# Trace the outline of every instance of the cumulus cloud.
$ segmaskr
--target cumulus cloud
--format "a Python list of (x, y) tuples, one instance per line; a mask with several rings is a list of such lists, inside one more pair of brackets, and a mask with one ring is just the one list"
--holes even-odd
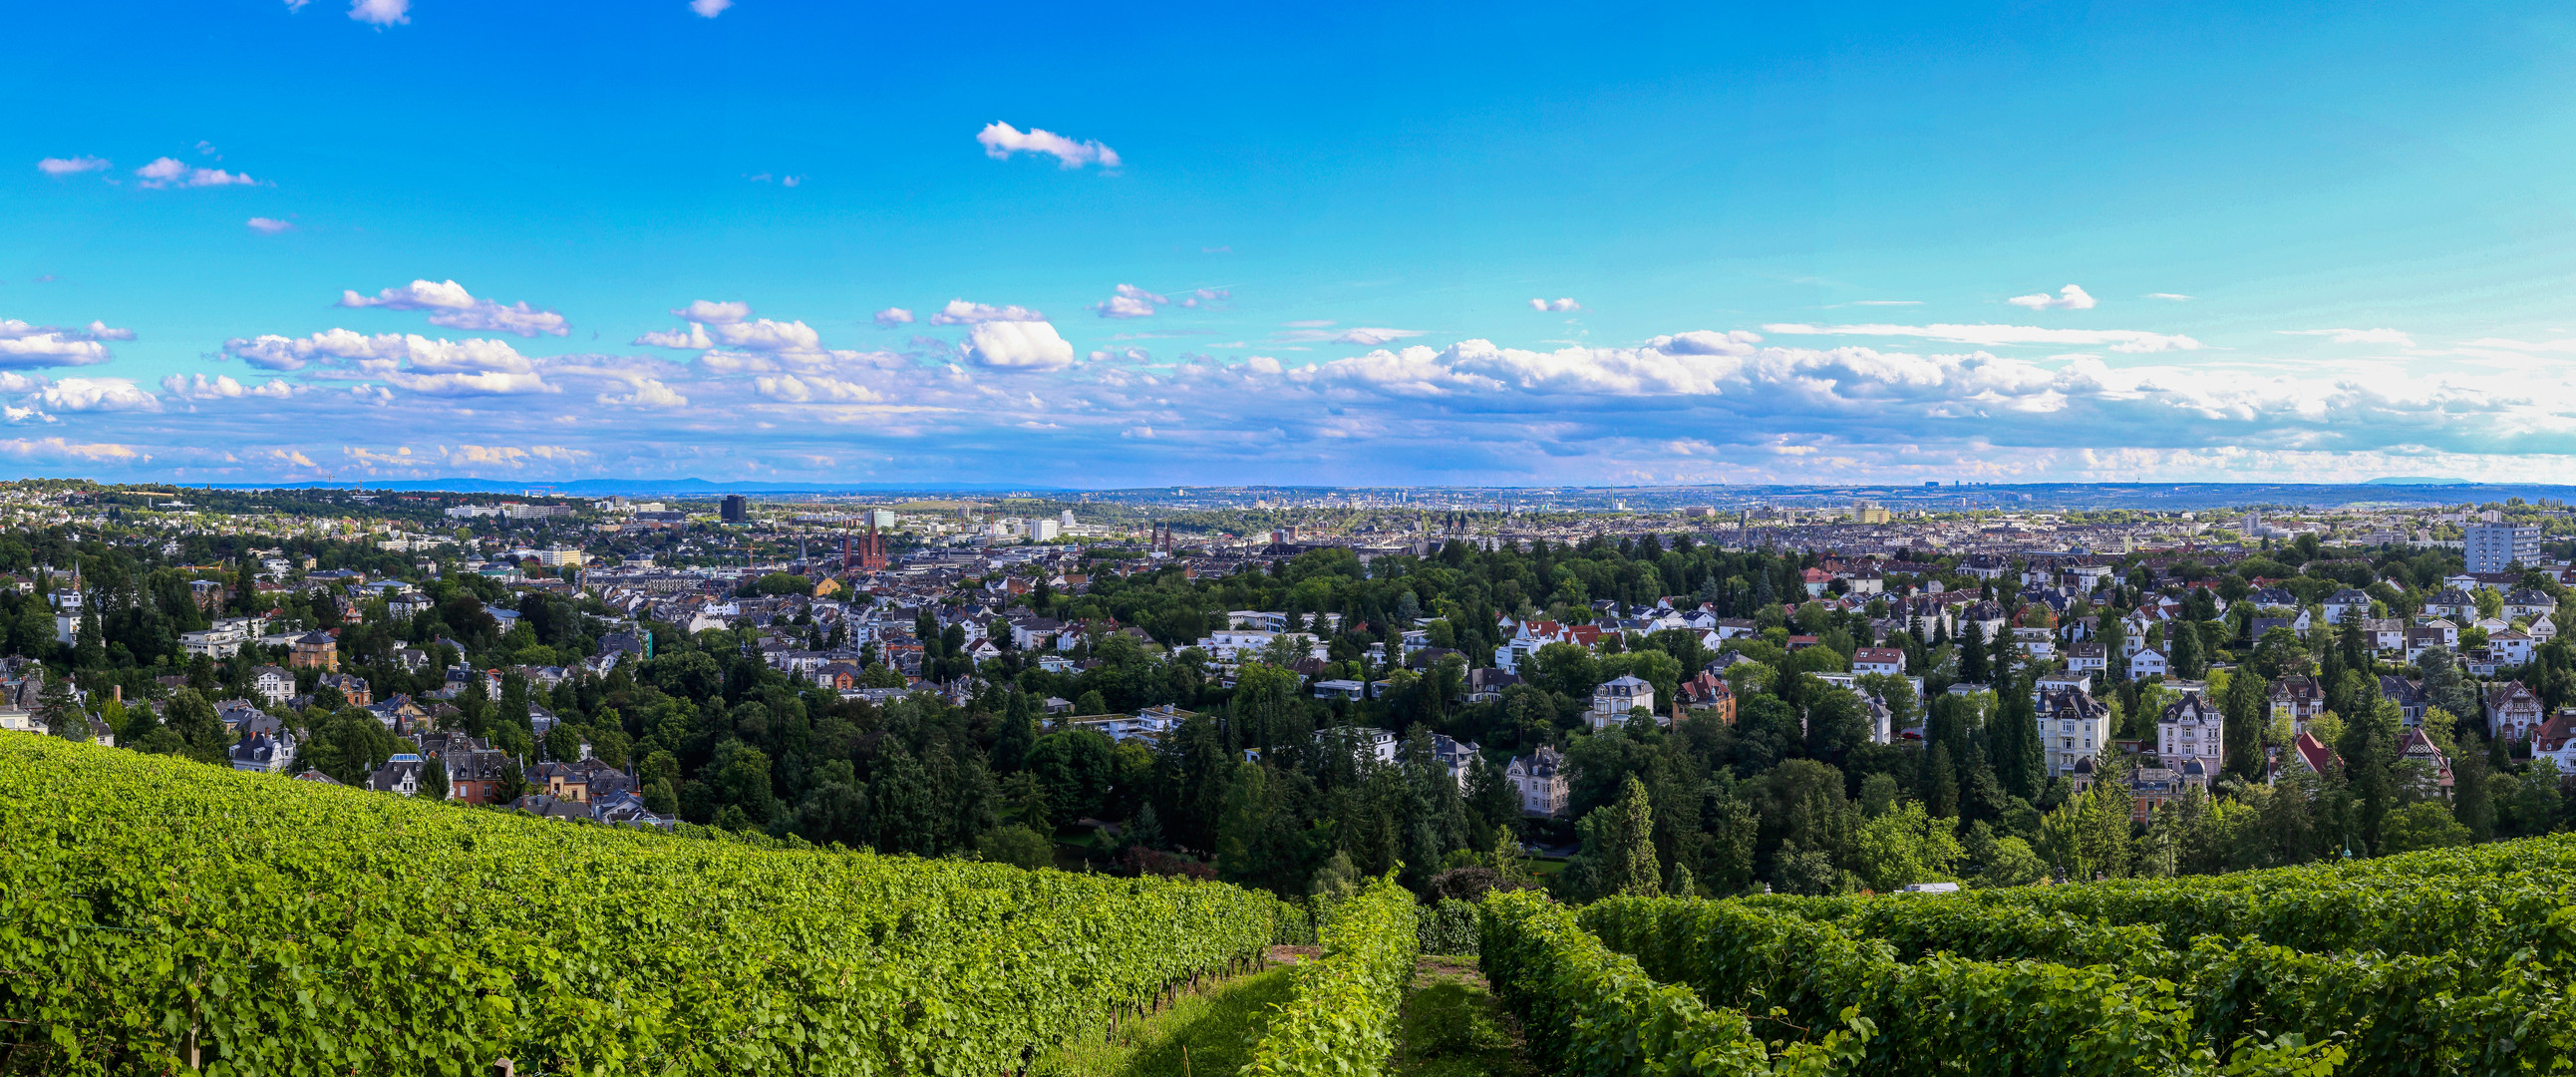
[(1100, 317), (1122, 319), (1152, 316), (1157, 306), (1169, 304), (1170, 300), (1166, 297), (1122, 282), (1114, 288), (1115, 294), (1106, 300), (1091, 307)]
[(659, 330), (649, 331), (636, 338), (633, 343), (637, 345), (692, 350), (705, 350), (715, 347), (714, 341), (706, 334), (703, 324), (691, 323), (687, 330)]
[(621, 395), (606, 393), (597, 394), (596, 399), (600, 404), (651, 409), (674, 409), (688, 406), (689, 400), (660, 380), (648, 377), (635, 377), (629, 383), (629, 391)]
[(103, 342), (110, 340), (130, 341), (135, 337), (131, 330), (110, 328), (95, 320), (87, 329), (67, 329), (34, 325), (14, 319), (0, 319), (0, 369), (22, 369), (43, 367), (92, 365), (109, 361), (113, 357)]
[(1533, 298), (1527, 301), (1532, 310), (1543, 312), (1577, 312), (1583, 309), (1580, 304), (1570, 298), (1560, 298), (1552, 300)]
[(525, 300), (506, 306), (487, 298), (475, 298), (453, 279), (442, 282), (418, 279), (403, 287), (382, 289), (373, 298), (345, 289), (338, 305), (345, 308), (378, 307), (391, 310), (428, 311), (430, 324), (472, 331), (499, 331), (531, 338), (543, 334), (563, 336), (570, 332), (566, 319), (556, 312), (535, 310)]
[(50, 176), (64, 176), (105, 170), (112, 166), (107, 159), (84, 155), (70, 158), (41, 158), (37, 164), (39, 170)]
[(294, 387), (283, 379), (273, 378), (264, 384), (250, 385), (237, 381), (228, 375), (219, 375), (210, 379), (200, 372), (189, 376), (171, 375), (164, 377), (160, 383), (165, 393), (176, 398), (193, 401), (248, 398), (288, 399), (294, 394)]
[(2346, 328), (2280, 331), (2281, 335), (2311, 336), (2322, 336), (2334, 343), (2345, 344), (2380, 344), (2411, 348), (2416, 345), (2410, 335), (2398, 330), (2387, 328), (2357, 329)]
[(1203, 303), (1216, 303), (1230, 299), (1230, 289), (1218, 288), (1197, 288), (1189, 295), (1180, 300), (1179, 306), (1196, 308)]
[(1073, 349), (1048, 322), (1040, 321), (989, 321), (975, 325), (969, 336), (968, 357), (980, 365), (1001, 369), (1039, 371), (1059, 369), (1073, 363)]
[(688, 5), (691, 11), (704, 18), (713, 19), (734, 5), (734, 0), (690, 0)]
[(408, 23), (408, 9), (410, 0), (353, 0), (348, 13), (348, 18), (381, 27)]
[(159, 399), (128, 379), (66, 377), (44, 386), (30, 400), (48, 410), (59, 412), (114, 411), (159, 411)]
[(697, 299), (685, 307), (672, 310), (672, 315), (694, 322), (712, 324), (726, 324), (741, 321), (749, 317), (751, 312), (747, 302), (735, 301), (720, 302)]
[(190, 166), (174, 158), (164, 156), (134, 171), (143, 187), (157, 189), (177, 187), (206, 187), (236, 185), (255, 185), (259, 182), (251, 177), (222, 170)]
[(2205, 345), (2188, 336), (2129, 330), (2070, 330), (1996, 324), (1937, 324), (1921, 326), (1879, 324), (1815, 325), (1800, 323), (1765, 324), (1765, 332), (1788, 335), (1900, 336), (1985, 347), (1996, 347), (2031, 344), (2052, 345), (2106, 346), (2113, 352), (2144, 353), (2199, 350)]
[(413, 334), (366, 335), (335, 327), (300, 339), (273, 335), (227, 340), (222, 354), (265, 370), (298, 371), (320, 366), (333, 375), (366, 378), (411, 391), (439, 395), (552, 393), (558, 390), (543, 379), (534, 362), (502, 341), (477, 338), (458, 341), (428, 338)]
[(2070, 284), (2063, 287), (2058, 295), (2053, 296), (2043, 293), (2013, 297), (2007, 301), (2013, 304), (2035, 310), (2059, 309), (2066, 310), (2089, 310), (2095, 307), (2097, 301), (2077, 285)]
[(247, 227), (262, 234), (275, 235), (295, 228), (294, 224), (288, 221), (256, 216), (248, 219)]
[(995, 306), (958, 299), (953, 299), (930, 317), (930, 325), (969, 325), (1000, 321), (1044, 321), (1045, 317), (1041, 312), (1013, 305)]
[(1036, 127), (1024, 133), (1007, 123), (993, 122), (980, 131), (976, 139), (985, 149), (987, 156), (997, 160), (1006, 159), (1019, 152), (1046, 154), (1058, 158), (1061, 168), (1076, 169), (1095, 163), (1110, 169), (1120, 167), (1121, 160), (1115, 151), (1097, 141), (1077, 141)]
[(911, 323), (915, 320), (912, 310), (899, 307), (889, 307), (875, 313), (873, 320), (880, 327), (890, 327)]

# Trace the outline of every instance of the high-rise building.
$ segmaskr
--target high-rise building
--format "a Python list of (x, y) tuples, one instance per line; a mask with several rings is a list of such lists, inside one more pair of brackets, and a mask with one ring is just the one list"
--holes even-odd
[(2464, 552), (2467, 570), (2474, 573), (2507, 571), (2511, 566), (2537, 567), (2540, 559), (2540, 527), (2499, 523), (2475, 523), (2464, 527)]
[(722, 499), (720, 507), (720, 519), (727, 523), (742, 523), (748, 519), (747, 501), (742, 495), (727, 495)]

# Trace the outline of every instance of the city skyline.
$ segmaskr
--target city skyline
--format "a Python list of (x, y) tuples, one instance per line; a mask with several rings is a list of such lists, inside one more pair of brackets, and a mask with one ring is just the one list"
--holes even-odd
[(2352, 482), (2403, 475), (2520, 483), (2576, 482), (2565, 100), (2567, 19), (2530, 5), (2397, 14), (2278, 4), (2136, 14), (2017, 6), (1931, 16), (1905, 7), (1571, 13), (1533, 7), (1207, 12), (1194, 9), (866, 11), (765, 0), (506, 7), (462, 0), (230, 0), (160, 12), (65, 6), (12, 14), (22, 40), (115, 43), (112, 71), (89, 48), (34, 49), (0, 81), (27, 108), (1, 140), (0, 472), (205, 482), (696, 477), (722, 482), (1439, 486), (2156, 481)]

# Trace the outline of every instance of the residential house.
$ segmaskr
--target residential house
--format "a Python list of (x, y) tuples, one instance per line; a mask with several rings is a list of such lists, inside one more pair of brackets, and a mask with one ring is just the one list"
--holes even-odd
[(1864, 647), (1856, 649), (1851, 664), (1851, 673), (1864, 674), (1904, 675), (1908, 656), (1901, 648)]
[(2456, 587), (2446, 587), (2426, 600), (2423, 611), (2428, 616), (2446, 618), (2461, 622), (2472, 620), (2478, 615), (2476, 600), (2466, 592)]
[(2066, 649), (2066, 663), (2068, 670), (2075, 672), (2103, 674), (2107, 675), (2108, 661), (2104, 645), (2099, 642), (2086, 641), (2069, 644)]
[(272, 705), (284, 704), (296, 692), (296, 679), (294, 674), (283, 668), (272, 665), (262, 665), (255, 669), (252, 678), (253, 693)]
[(1551, 747), (1540, 746), (1532, 754), (1511, 759), (1506, 768), (1506, 780), (1518, 794), (1524, 816), (1560, 818), (1566, 812), (1570, 796), (1569, 776), (1562, 755)]
[(2326, 694), (2323, 687), (2313, 675), (2285, 676), (2272, 684), (2269, 693), (2269, 714), (2273, 720), (2287, 719), (2295, 733), (2307, 731), (2309, 721), (2326, 713)]
[(1363, 755), (1381, 764), (1392, 764), (1395, 760), (1399, 744), (1394, 732), (1382, 728), (1341, 726), (1317, 730), (1314, 736), (1318, 744), (1328, 747), (1337, 747), (1358, 755)]
[(2152, 676), (2163, 676), (2169, 672), (2169, 662), (2166, 654), (2158, 648), (2141, 647), (2129, 659), (2129, 677), (2133, 680), (2140, 680)]
[[(1596, 686), (1590, 716), (1590, 724), (1597, 730), (1626, 723), (1632, 709), (1643, 708), (1651, 714), (1654, 710), (1654, 691), (1649, 683), (1633, 676), (1625, 675)], [(1659, 717), (1659, 724), (1669, 724), (1669, 719)]]
[(2274, 782), (2297, 773), (2326, 774), (2339, 764), (2331, 750), (2310, 733), (2300, 733), (2295, 736), (2289, 751), (2282, 753), (2271, 767), (2269, 779)]
[(2490, 736), (2497, 739), (2528, 740), (2544, 725), (2542, 705), (2538, 697), (2520, 681), (2511, 681), (2488, 692), (2486, 708)]
[(367, 784), (371, 790), (412, 797), (419, 792), (421, 779), (426, 767), (426, 761), (419, 754), (404, 752), (394, 754), (388, 758), (387, 762), (369, 774)]
[(2420, 681), (2390, 674), (2383, 674), (2378, 677), (2379, 690), (2382, 697), (2396, 704), (2401, 713), (2403, 724), (2408, 727), (2420, 726), (2429, 703)]
[(337, 654), (336, 639), (328, 633), (316, 630), (297, 637), (290, 643), (290, 666), (296, 670), (319, 669), (328, 672), (337, 672)]
[[(2402, 737), (2398, 755), (2400, 767), (2411, 767), (2416, 770), (2416, 781), (2420, 792), (2437, 796), (2446, 803), (2451, 800), (2454, 784), (2454, 776), (2450, 761), (2420, 728), (2409, 728)], [(2561, 735), (2561, 748), (2565, 748), (2565, 742), (2573, 738)], [(2561, 762), (2563, 772), (2568, 763)]]
[(1481, 750), (1475, 743), (1456, 740), (1444, 734), (1433, 733), (1432, 738), (1432, 761), (1443, 768), (1457, 783), (1463, 793), (1466, 789), (1472, 768)]
[(230, 750), (230, 763), (234, 770), (268, 773), (284, 773), (292, 769), (296, 754), (296, 742), (292, 735), (281, 732), (273, 736), (265, 733), (247, 733)]
[(2108, 706), (2079, 687), (2042, 690), (2037, 711), (2037, 729), (2046, 754), (2050, 775), (2072, 776), (2078, 762), (2094, 758), (2111, 745), (2110, 711)]
[(2366, 592), (2353, 588), (2342, 588), (2330, 594), (2323, 603), (2324, 618), (2327, 624), (2340, 626), (2349, 618), (2358, 618), (2366, 621), (2372, 608), (2373, 599)]
[(2159, 719), (2156, 743), (2160, 760), (2167, 768), (2178, 768), (2189, 762), (2198, 761), (2206, 773), (2215, 774), (2224, 767), (2224, 718), (2218, 707), (2197, 691), (2166, 707)]
[(1677, 686), (1678, 704), (1689, 709), (1714, 711), (1721, 722), (1732, 725), (1736, 716), (1736, 698), (1730, 683), (1705, 669)]

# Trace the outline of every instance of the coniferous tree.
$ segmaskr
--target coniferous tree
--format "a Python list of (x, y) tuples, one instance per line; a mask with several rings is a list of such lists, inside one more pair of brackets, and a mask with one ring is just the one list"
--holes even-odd
[(434, 755), (426, 761), (420, 778), (418, 797), (435, 801), (443, 801), (449, 797), (450, 783), (442, 758)]
[(1988, 659), (1980, 625), (1972, 621), (1964, 624), (1959, 639), (1959, 676), (1961, 681), (1970, 684), (1988, 684)]
[(2240, 666), (2231, 675), (2225, 692), (2219, 701), (2223, 721), (2222, 738), (2222, 771), (2250, 781), (2260, 780), (2266, 768), (2266, 759), (2260, 746), (2269, 711), (2269, 685), (2249, 667)]

